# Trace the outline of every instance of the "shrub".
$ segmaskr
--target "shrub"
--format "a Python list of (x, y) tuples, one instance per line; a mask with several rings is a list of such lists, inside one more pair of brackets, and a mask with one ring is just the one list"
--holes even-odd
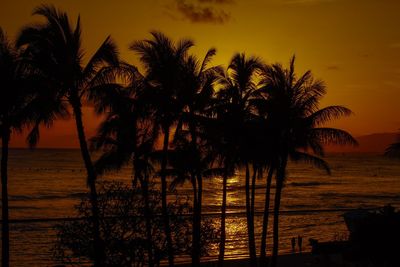
[[(99, 185), (99, 192), (98, 197), (100, 216), (100, 226), (101, 236), (105, 243), (107, 266), (146, 266), (148, 260), (146, 231), (145, 204), (140, 188), (133, 188), (118, 182), (107, 182)], [(90, 221), (91, 205), (87, 196), (76, 207), (78, 218), (65, 221), (56, 226), (57, 238), (54, 250), (54, 255), (57, 260), (65, 264), (80, 265), (91, 262), (93, 255), (92, 225)], [(175, 200), (170, 202), (168, 206), (175, 255), (190, 255), (192, 235), (191, 216), (192, 211), (189, 199), (176, 196)], [(164, 231), (164, 226), (161, 214), (161, 193), (153, 188), (149, 193), (149, 205), (151, 213), (150, 220), (154, 262), (158, 263), (167, 257), (166, 242)], [(205, 256), (217, 238), (219, 234), (209, 220), (203, 220), (202, 224), (201, 253)]]

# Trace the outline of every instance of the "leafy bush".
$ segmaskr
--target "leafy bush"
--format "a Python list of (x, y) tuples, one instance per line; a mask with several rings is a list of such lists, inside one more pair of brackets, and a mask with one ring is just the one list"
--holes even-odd
[[(146, 231), (145, 202), (140, 188), (132, 188), (121, 183), (113, 182), (99, 184), (99, 194), (100, 226), (101, 236), (105, 243), (107, 262), (107, 266), (146, 266), (148, 260)], [(90, 221), (91, 211), (89, 198), (84, 198), (76, 208), (79, 219), (66, 221), (56, 226), (57, 234), (57, 239), (54, 251), (55, 258), (65, 264), (80, 265), (91, 262), (93, 255), (92, 225)], [(192, 211), (189, 199), (176, 197), (175, 201), (170, 201), (168, 207), (175, 255), (190, 255), (192, 234), (191, 216), (188, 216)], [(152, 189), (149, 193), (149, 205), (151, 213), (150, 220), (154, 262), (158, 263), (167, 257), (166, 241), (163, 220), (161, 213), (161, 195), (159, 191)], [(203, 220), (202, 225), (201, 252), (204, 256), (218, 237), (219, 233), (208, 220)]]

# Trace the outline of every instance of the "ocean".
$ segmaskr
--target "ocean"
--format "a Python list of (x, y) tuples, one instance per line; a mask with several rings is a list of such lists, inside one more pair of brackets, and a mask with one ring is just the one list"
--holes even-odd
[[(291, 249), (290, 239), (299, 235), (303, 237), (304, 251), (310, 250), (308, 239), (313, 238), (323, 241), (347, 238), (347, 231), (342, 215), (346, 209), (367, 208), (376, 208), (388, 204), (400, 208), (400, 161), (385, 158), (375, 154), (331, 154), (325, 158), (332, 168), (331, 176), (309, 165), (289, 163), (287, 179), (283, 192), (280, 222), (280, 253), (289, 253)], [(9, 170), (10, 220), (62, 218), (75, 216), (74, 207), (87, 192), (85, 173), (79, 150), (45, 149), (29, 150), (13, 148), (10, 152)], [(55, 235), (53, 228), (55, 222), (31, 221), (11, 224), (10, 234), (11, 244), (11, 266), (53, 266), (57, 264), (52, 258)], [(247, 232), (245, 214), (244, 174), (240, 171), (228, 181), (228, 206), (227, 231), (226, 258), (247, 257)], [(222, 198), (222, 178), (216, 177), (204, 181), (203, 210), (204, 214), (219, 212)], [(257, 245), (259, 245), (265, 189), (265, 179), (257, 180), (257, 187), (255, 205), (257, 213), (256, 220)], [(131, 184), (131, 169), (125, 168), (121, 172), (109, 173), (100, 180), (116, 180)], [(186, 184), (178, 188), (178, 195), (191, 195), (191, 186)], [(220, 225), (218, 217), (212, 217), (216, 226)], [(217, 249), (210, 254), (217, 255)]]

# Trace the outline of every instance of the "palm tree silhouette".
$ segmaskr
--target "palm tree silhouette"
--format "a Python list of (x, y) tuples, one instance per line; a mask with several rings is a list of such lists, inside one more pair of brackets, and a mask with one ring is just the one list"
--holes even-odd
[[(167, 170), (169, 176), (174, 177), (174, 179), (171, 183), (171, 187), (174, 188), (178, 185), (182, 184), (187, 181), (191, 183), (193, 190), (193, 217), (192, 228), (195, 233), (192, 233), (192, 238), (197, 238), (192, 240), (192, 244), (195, 248), (192, 247), (192, 266), (200, 265), (201, 247), (204, 240), (201, 237), (201, 218), (202, 184), (203, 178), (209, 178), (223, 175), (225, 169), (216, 166), (216, 155), (209, 145), (206, 140), (201, 137), (197, 138), (197, 143), (194, 148), (192, 144), (189, 131), (180, 131), (173, 144), (174, 146), (170, 154), (170, 162), (171, 168)], [(193, 255), (194, 253), (198, 253), (198, 255)]]
[[(266, 189), (265, 194), (264, 209), (262, 227), (260, 250), (260, 265), (267, 265), (267, 260), (266, 256), (267, 248), (267, 234), (269, 219), (269, 213), (271, 189), (273, 175), (276, 170), (272, 148), (275, 142), (268, 125), (269, 111), (269, 106), (266, 100), (268, 97), (262, 88), (259, 89), (257, 98), (251, 100), (251, 103), (255, 111), (256, 119), (253, 119), (253, 125), (251, 131), (249, 132), (256, 133), (251, 136), (251, 142), (253, 166), (254, 171), (252, 184), (254, 188), (255, 181), (254, 183), (256, 172), (258, 172), (259, 179), (263, 176), (264, 172), (267, 173), (265, 180)], [(252, 198), (251, 210), (254, 215), (254, 195)], [(257, 87), (262, 87), (264, 83), (262, 78)], [(252, 193), (254, 194), (254, 189), (252, 189)]]
[[(191, 151), (193, 158), (198, 162), (187, 165), (193, 167), (190, 171), (190, 178), (193, 187), (194, 199), (193, 207), (194, 207), (192, 228), (192, 265), (197, 267), (200, 263), (201, 214), (202, 206), (202, 199), (203, 183), (202, 179), (205, 173), (205, 169), (210, 170), (211, 166), (204, 166), (204, 159), (202, 154), (205, 150), (200, 148), (202, 139), (206, 138), (205, 133), (201, 128), (202, 122), (207, 121), (209, 116), (208, 111), (210, 108), (211, 100), (214, 94), (214, 86), (217, 81), (216, 73), (219, 69), (219, 66), (208, 68), (208, 64), (217, 51), (213, 48), (208, 50), (202, 62), (192, 55), (185, 57), (182, 67), (182, 74), (183, 89), (180, 93), (180, 97), (184, 104), (184, 112), (177, 125), (176, 136), (181, 138), (177, 144), (183, 145), (183, 141), (190, 136), (190, 148), (186, 147), (187, 143), (183, 146), (185, 151)], [(185, 132), (182, 128), (185, 123), (189, 130)], [(176, 142), (180, 138), (174, 138)]]
[[(258, 58), (252, 57), (246, 58), (245, 54), (235, 54), (232, 59), (226, 72), (220, 72), (220, 83), (222, 87), (218, 94), (219, 103), (217, 102), (215, 107), (219, 115), (219, 119), (223, 121), (223, 128), (225, 143), (230, 146), (228, 154), (231, 159), (225, 163), (236, 164), (240, 163), (245, 165), (246, 173), (246, 209), (247, 223), (249, 242), (249, 252), (252, 266), (257, 266), (254, 230), (254, 221), (252, 217), (251, 206), (251, 196), (255, 195), (250, 193), (250, 177), (249, 164), (251, 163), (252, 151), (250, 140), (249, 122), (255, 117), (253, 113), (253, 108), (251, 104), (251, 100), (257, 97), (257, 88), (254, 80), (255, 76), (262, 66), (261, 62)], [(226, 202), (222, 204), (221, 236), (220, 253), (219, 258), (221, 265), (224, 257), (225, 230), (223, 228), (226, 207)], [(224, 180), (223, 193), (226, 194), (226, 181)], [(225, 194), (222, 199), (226, 201)], [(233, 167), (224, 166), (228, 169)]]
[[(283, 186), (286, 178), (286, 168), (289, 159), (309, 163), (330, 173), (329, 165), (320, 157), (324, 155), (324, 144), (338, 144), (342, 145), (346, 144), (357, 145), (356, 141), (350, 134), (345, 131), (333, 128), (322, 127), (325, 122), (344, 116), (349, 116), (352, 112), (348, 109), (341, 106), (329, 106), (322, 109), (318, 109), (319, 102), (326, 93), (326, 88), (322, 81), (314, 80), (309, 70), (297, 79), (294, 69), (295, 56), (291, 59), (289, 69), (284, 69), (281, 65), (277, 64), (265, 67), (263, 72), (265, 85), (263, 90), (267, 95), (265, 105), (268, 112), (268, 116), (267, 121), (271, 138), (274, 142), (270, 149), (274, 157), (274, 161), (276, 165), (276, 188), (274, 206), (273, 239), (273, 250), (271, 266), (275, 267), (277, 263), (279, 230), (279, 216), (280, 204)], [(307, 150), (311, 150), (312, 154), (308, 153)]]
[(56, 109), (51, 105), (43, 105), (44, 101), (54, 100), (52, 94), (42, 94), (45, 83), (42, 76), (34, 69), (30, 65), (24, 56), (24, 51), (16, 48), (10, 43), (2, 29), (0, 27), (0, 81), (2, 85), (2, 90), (0, 90), (0, 139), (2, 140), (1, 173), (2, 195), (2, 266), (9, 266), (9, 227), (8, 194), (8, 172), (7, 170), (10, 138), (13, 133), (19, 133), (24, 129), (31, 128), (27, 138), (29, 145), (33, 148), (39, 140), (39, 124), (50, 126), (56, 118), (67, 118), (69, 114), (62, 102), (58, 104)]
[(109, 72), (103, 72), (104, 68), (109, 65), (118, 65), (118, 59), (116, 46), (108, 36), (105, 40), (85, 65), (83, 63), (84, 51), (81, 44), (81, 26), (79, 16), (75, 27), (72, 26), (66, 13), (58, 10), (54, 6), (48, 5), (41, 5), (34, 10), (33, 14), (43, 16), (47, 22), (30, 26), (23, 29), (17, 41), (18, 47), (26, 47), (26, 52), (35, 66), (46, 78), (49, 85), (57, 99), (63, 99), (69, 103), (73, 111), (78, 135), (81, 152), (87, 173), (87, 184), (89, 188), (92, 207), (93, 235), (93, 254), (95, 266), (103, 266), (105, 257), (104, 246), (99, 230), (99, 217), (97, 200), (96, 181), (97, 176), (88, 149), (82, 118), (82, 104), (88, 96), (87, 92), (90, 88), (103, 85), (109, 83), (112, 77)]
[(194, 43), (190, 40), (182, 40), (175, 44), (166, 36), (159, 32), (151, 32), (153, 39), (149, 40), (136, 41), (129, 47), (140, 56), (140, 60), (144, 66), (145, 70), (145, 82), (148, 86), (146, 91), (147, 99), (146, 101), (153, 111), (154, 124), (163, 132), (163, 141), (161, 167), (160, 174), (161, 180), (162, 202), (162, 206), (167, 242), (169, 266), (174, 266), (174, 256), (168, 212), (167, 207), (167, 189), (166, 172), (168, 161), (168, 154), (170, 138), (170, 132), (172, 127), (182, 115), (184, 103), (181, 98), (183, 96), (181, 93), (183, 89), (182, 82), (182, 65), (189, 49)]
[(12, 46), (1, 28), (0, 29), (0, 81), (2, 85), (0, 92), (0, 127), (2, 144), (1, 163), (2, 209), (2, 266), (9, 266), (9, 221), (8, 188), (8, 171), (7, 173), (9, 143), (12, 131), (20, 131), (26, 122), (27, 117), (23, 116), (30, 94), (22, 85), (21, 75), (23, 73), (19, 65), (19, 60), (17, 51)]
[[(248, 162), (246, 169), (246, 195), (247, 199), (246, 206), (250, 229), (251, 229), (250, 233), (254, 233), (255, 196), (257, 178), (261, 179), (266, 172), (266, 187), (263, 223), (261, 238), (260, 265), (266, 265), (266, 239), (268, 224), (271, 183), (274, 170), (272, 157), (270, 149), (272, 140), (270, 138), (266, 122), (266, 115), (259, 105), (259, 104), (264, 102), (259, 89), (255, 94), (254, 98), (250, 99), (250, 106), (253, 110), (250, 120), (248, 120), (243, 128), (244, 132), (241, 134), (244, 136), (245, 140), (243, 152)], [(251, 162), (253, 172), (251, 182), (249, 181), (250, 173), (249, 166)], [(249, 196), (249, 191), (251, 192)]]
[(117, 70), (123, 74), (123, 79), (126, 80), (127, 86), (116, 84), (107, 88), (98, 88), (92, 90), (96, 111), (101, 114), (106, 114), (106, 118), (101, 124), (95, 137), (91, 138), (91, 149), (98, 150), (102, 149), (103, 153), (95, 163), (95, 167), (98, 173), (102, 174), (107, 171), (115, 170), (119, 170), (125, 165), (132, 163), (134, 176), (133, 181), (133, 187), (139, 182), (141, 187), (145, 206), (144, 214), (145, 214), (146, 225), (148, 266), (154, 266), (152, 233), (151, 232), (151, 219), (152, 213), (149, 206), (149, 177), (152, 167), (148, 160), (153, 148), (156, 137), (152, 131), (152, 126), (148, 121), (148, 115), (141, 102), (140, 96), (143, 88), (142, 83), (143, 78), (136, 68), (126, 64)]

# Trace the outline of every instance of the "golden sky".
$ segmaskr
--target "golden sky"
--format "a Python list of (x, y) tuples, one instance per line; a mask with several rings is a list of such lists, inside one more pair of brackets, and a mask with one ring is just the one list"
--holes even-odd
[[(216, 47), (218, 51), (213, 63), (226, 65), (234, 52), (244, 52), (261, 57), (268, 63), (280, 62), (286, 64), (292, 55), (296, 53), (298, 74), (310, 68), (315, 76), (325, 81), (328, 88), (328, 93), (321, 106), (337, 104), (345, 105), (354, 111), (354, 116), (339, 121), (333, 125), (345, 129), (356, 135), (378, 132), (393, 132), (400, 129), (400, 1), (396, 0), (202, 0), (118, 0), (110, 1), (55, 0), (48, 2), (67, 12), (73, 21), (80, 13), (83, 30), (83, 44), (88, 54), (92, 53), (109, 33), (116, 40), (123, 58), (134, 64), (138, 62), (136, 56), (128, 50), (129, 44), (135, 40), (149, 38), (149, 30), (160, 30), (175, 40), (188, 37), (195, 41), (196, 46), (192, 51), (202, 57), (209, 47)], [(44, 1), (28, 0), (0, 0), (0, 25), (12, 39), (22, 25), (39, 20), (31, 15), (32, 9)], [(42, 132), (41, 147), (70, 147), (77, 146), (74, 124), (70, 121), (57, 123), (53, 128)], [(99, 120), (87, 109), (85, 119), (88, 136), (92, 136)], [(24, 146), (23, 137), (15, 137), (12, 146)]]

